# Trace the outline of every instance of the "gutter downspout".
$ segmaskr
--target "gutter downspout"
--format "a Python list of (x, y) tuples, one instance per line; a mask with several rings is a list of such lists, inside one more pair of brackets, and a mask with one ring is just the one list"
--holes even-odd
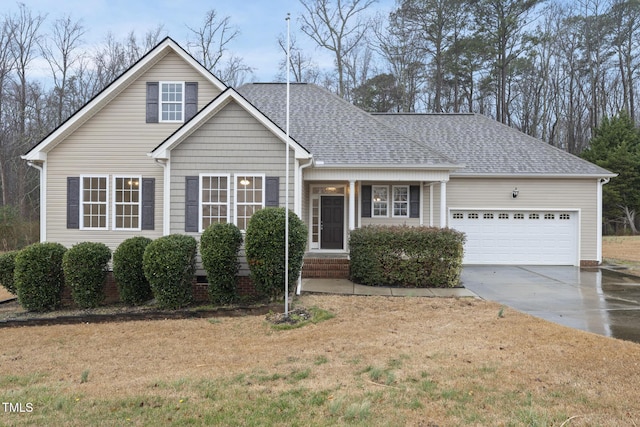
[[(302, 210), (302, 195), (303, 193), (302, 188), (304, 180), (303, 179), (303, 169), (304, 169), (310, 166), (315, 162), (312, 156), (307, 163), (299, 166), (298, 168), (297, 175), (298, 180), (296, 183), (296, 190), (297, 190), (294, 209), (296, 214), (300, 217)], [(297, 284), (296, 295), (301, 295), (302, 277), (302, 269), (298, 278)]]
[(602, 193), (604, 185), (610, 182), (610, 178), (598, 178), (597, 197), (597, 251), (596, 260), (600, 265), (603, 261), (602, 256), (602, 243), (603, 239), (602, 232), (602, 228), (603, 208), (602, 204), (603, 200)]
[(155, 162), (163, 167), (164, 171), (163, 182), (163, 211), (162, 215), (163, 229), (163, 236), (168, 236), (170, 229), (170, 217), (169, 213), (170, 209), (170, 168), (169, 159), (155, 159)]
[(47, 202), (46, 195), (46, 181), (45, 177), (46, 173), (46, 164), (44, 161), (41, 166), (37, 164), (33, 161), (27, 161), (27, 165), (36, 169), (40, 172), (40, 236), (40, 242), (46, 242), (46, 206)]

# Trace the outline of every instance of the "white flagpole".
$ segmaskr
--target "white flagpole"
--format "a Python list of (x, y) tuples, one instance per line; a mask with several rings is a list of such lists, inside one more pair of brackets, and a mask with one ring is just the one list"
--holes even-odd
[(285, 179), (285, 304), (284, 313), (285, 317), (288, 317), (289, 304), (289, 286), (288, 282), (289, 278), (289, 192), (289, 135), (289, 116), (290, 112), (289, 108), (290, 98), (290, 75), (289, 71), (290, 63), (290, 13), (288, 13), (286, 18), (287, 24), (287, 30), (286, 85), (286, 132)]

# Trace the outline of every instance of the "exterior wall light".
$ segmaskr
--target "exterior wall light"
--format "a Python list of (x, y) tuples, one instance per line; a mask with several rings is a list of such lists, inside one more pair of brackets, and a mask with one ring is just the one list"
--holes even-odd
[(518, 197), (519, 191), (516, 186), (512, 192), (512, 198), (514, 198), (514, 199)]

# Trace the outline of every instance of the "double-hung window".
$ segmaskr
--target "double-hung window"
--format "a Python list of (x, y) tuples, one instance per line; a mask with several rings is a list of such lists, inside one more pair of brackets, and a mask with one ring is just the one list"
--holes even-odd
[(393, 217), (409, 217), (409, 186), (393, 186)]
[(80, 176), (80, 203), (81, 207), (80, 222), (80, 228), (85, 229), (106, 230), (108, 227), (107, 216), (108, 218), (108, 193), (107, 189), (108, 183), (108, 176)]
[(373, 217), (388, 217), (389, 190), (389, 186), (373, 186), (372, 191), (372, 195)]
[(141, 230), (141, 184), (142, 180), (141, 176), (114, 176), (113, 181), (113, 202), (114, 206), (113, 217), (113, 230)]
[(160, 122), (182, 122), (184, 117), (184, 82), (160, 82)]
[(201, 201), (200, 214), (200, 230), (202, 231), (212, 224), (217, 223), (227, 223), (229, 220), (229, 183), (230, 185), (229, 175), (200, 174)]
[(236, 224), (240, 230), (246, 231), (250, 219), (253, 214), (264, 207), (265, 178), (264, 175), (246, 175), (235, 175)]

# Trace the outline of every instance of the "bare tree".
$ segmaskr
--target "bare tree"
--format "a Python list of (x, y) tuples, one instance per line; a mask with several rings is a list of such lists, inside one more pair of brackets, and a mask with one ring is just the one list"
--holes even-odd
[(8, 121), (5, 116), (7, 107), (6, 87), (11, 73), (14, 68), (15, 60), (12, 54), (11, 47), (13, 35), (12, 27), (8, 21), (4, 20), (1, 24), (0, 31), (0, 187), (1, 205), (8, 204), (8, 183), (7, 170), (9, 166), (11, 152), (9, 149), (10, 139)]
[(201, 63), (204, 67), (213, 72), (218, 66), (228, 48), (228, 46), (240, 33), (238, 29), (231, 25), (231, 18), (228, 16), (218, 20), (217, 12), (212, 9), (207, 12), (201, 27), (195, 28), (187, 27), (195, 37), (195, 40), (189, 41), (187, 45), (189, 50)]
[(16, 133), (9, 146), (13, 161), (12, 172), (15, 177), (17, 190), (15, 194), (21, 213), (27, 217), (28, 211), (25, 198), (28, 172), (27, 167), (19, 158), (19, 154), (25, 151), (31, 144), (31, 136), (28, 131), (37, 133), (38, 129), (28, 129), (28, 125), (33, 123), (29, 115), (28, 82), (27, 75), (30, 66), (38, 52), (37, 48), (41, 37), (39, 30), (45, 19), (43, 15), (38, 14), (34, 16), (32, 12), (23, 4), (19, 4), (19, 9), (16, 15), (9, 18), (9, 24), (12, 29), (13, 35), (12, 52), (15, 63), (16, 78), (14, 82), (12, 91), (16, 104), (13, 119), (16, 126)]
[(56, 102), (56, 118), (58, 123), (60, 123), (73, 112), (70, 108), (65, 108), (69, 79), (71, 78), (72, 68), (81, 58), (81, 53), (77, 52), (82, 37), (85, 33), (85, 29), (79, 21), (72, 21), (70, 15), (55, 21), (53, 27), (51, 36), (42, 45), (42, 54), (47, 61), (51, 70), (53, 79)]
[(348, 97), (347, 88), (348, 81), (346, 61), (363, 41), (367, 31), (371, 29), (372, 23), (370, 19), (365, 19), (363, 13), (377, 0), (348, 0), (345, 4), (344, 0), (299, 0), (307, 12), (301, 16), (302, 25), (301, 29), (306, 34), (320, 47), (333, 53), (338, 81), (338, 95), (344, 98)]
[[(290, 59), (289, 68), (293, 74), (293, 82), (318, 83), (320, 77), (320, 73), (319, 69), (310, 56), (305, 55), (303, 51), (298, 47), (296, 38), (292, 35), (290, 39)], [(280, 71), (277, 79), (282, 81), (286, 80), (286, 58), (287, 42), (284, 35), (280, 34), (277, 41), (284, 54), (285, 59), (281, 60), (279, 67)]]

